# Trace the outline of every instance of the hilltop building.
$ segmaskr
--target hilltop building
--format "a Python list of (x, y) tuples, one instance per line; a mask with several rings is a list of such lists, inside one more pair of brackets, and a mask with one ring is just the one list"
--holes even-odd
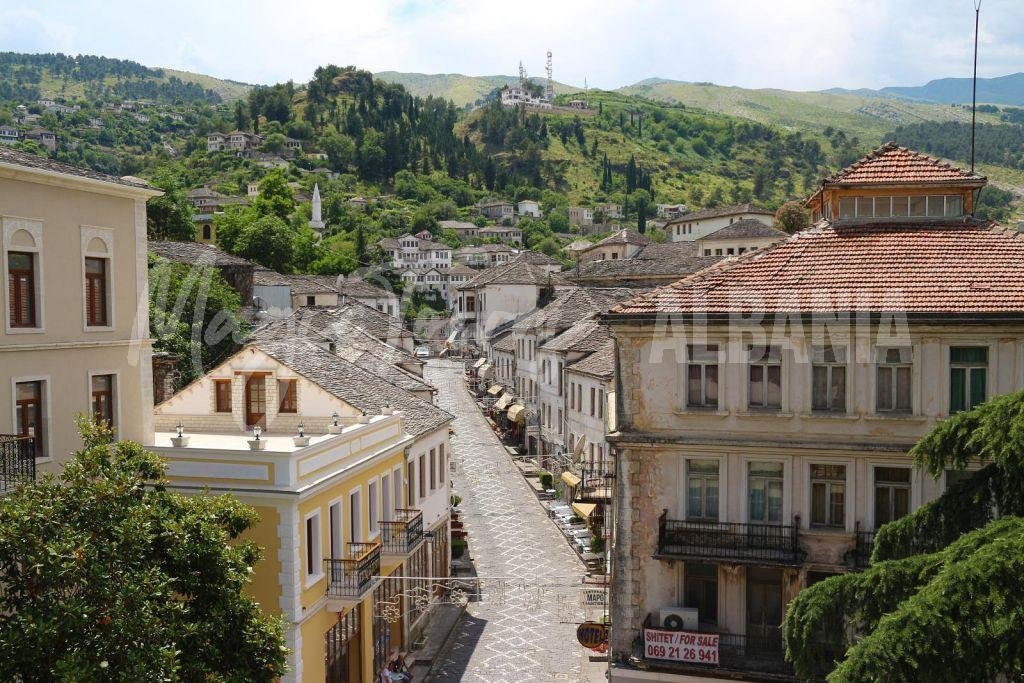
[(740, 205), (733, 205), (701, 210), (683, 214), (665, 223), (664, 229), (672, 241), (693, 241), (740, 220), (756, 220), (770, 226), (773, 222), (774, 214), (769, 210), (749, 203)]

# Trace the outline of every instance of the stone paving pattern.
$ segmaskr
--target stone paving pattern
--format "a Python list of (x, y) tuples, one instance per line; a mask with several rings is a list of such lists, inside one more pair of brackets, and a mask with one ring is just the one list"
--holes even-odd
[(548, 516), (465, 388), (462, 363), (433, 359), (426, 369), (425, 378), (438, 389), (437, 405), (455, 415), (452, 451), (457, 470), (451, 474), (456, 493), (462, 497), (461, 516), (469, 536), (470, 549), (479, 577), (516, 577), (523, 580), (509, 583), (500, 600), (485, 594), (482, 600), (470, 603), (462, 621), (456, 627), (429, 680), (439, 683), (461, 681), (477, 682), (580, 681), (584, 653), (575, 640), (578, 619), (580, 582), (586, 569)]

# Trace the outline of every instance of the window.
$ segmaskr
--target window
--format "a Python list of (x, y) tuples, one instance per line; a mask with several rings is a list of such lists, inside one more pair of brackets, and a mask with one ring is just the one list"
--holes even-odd
[(923, 217), (926, 215), (927, 199), (925, 196), (911, 196), (909, 199), (909, 217)]
[(415, 487), (415, 465), (414, 461), (407, 462), (407, 474), (406, 483), (407, 491), (406, 500), (408, 508), (414, 508), (416, 504)]
[(571, 382), (570, 385), (569, 397), (570, 401), (570, 409), (575, 409), (576, 382)]
[(899, 348), (886, 348), (878, 350), (878, 363), (876, 373), (876, 411), (881, 412), (899, 412), (908, 413), (912, 411), (911, 400), (912, 350), (906, 346)]
[(315, 296), (316, 295), (307, 295), (306, 298), (306, 306), (315, 306), (316, 301)]
[(445, 444), (440, 444), (438, 448), (438, 487), (443, 488), (447, 486), (447, 479), (445, 457)]
[(393, 505), (392, 510), (395, 511), (403, 507), (402, 498), (402, 483), (401, 468), (396, 468), (393, 472), (392, 486), (393, 488)]
[(985, 401), (987, 392), (988, 352), (987, 347), (950, 347), (950, 414), (972, 409)]
[(94, 421), (113, 429), (115, 425), (114, 418), (114, 375), (106, 374), (102, 375), (92, 375), (91, 380), (91, 390), (92, 412)]
[(278, 380), (279, 413), (297, 413), (297, 380), (291, 379), (285, 380)]
[(945, 213), (945, 204), (943, 196), (927, 196), (927, 215), (930, 217), (942, 217)]
[(437, 488), (437, 483), (436, 450), (431, 448), (430, 453), (430, 490), (433, 491)]
[(974, 471), (959, 469), (947, 469), (945, 472), (945, 491), (963, 482), (971, 479), (975, 473)]
[(812, 409), (816, 411), (841, 412), (846, 412), (846, 348), (827, 345), (814, 348), (812, 371)]
[(715, 460), (687, 460), (686, 464), (687, 472), (687, 519), (719, 520), (719, 463)]
[(343, 532), (341, 512), (341, 502), (331, 503), (328, 510), (329, 514), (329, 530), (330, 558), (335, 559), (339, 559), (343, 557)]
[(356, 543), (361, 541), (362, 537), (362, 529), (361, 524), (362, 520), (361, 511), (361, 499), (360, 492), (357, 490), (350, 493), (349, 498), (349, 502), (350, 512), (349, 517), (351, 542)]
[(717, 571), (717, 566), (712, 564), (685, 563), (684, 568), (683, 595), (684, 607), (697, 608), (699, 624), (713, 626), (717, 624), (717, 596), (718, 592)]
[(204, 224), (202, 231), (202, 236), (204, 240), (208, 240), (212, 239), (212, 226), (208, 224)]
[(34, 445), (35, 457), (46, 457), (46, 431), (43, 381), (17, 382), (15, 389), (15, 400), (16, 428), (18, 436), (34, 437)]
[(418, 463), (419, 477), (419, 498), (421, 499), (425, 498), (427, 494), (426, 489), (426, 479), (425, 454), (420, 454)]
[(605, 393), (603, 389), (598, 390), (598, 417), (604, 419), (605, 403)]
[(85, 288), (87, 325), (93, 327), (103, 327), (109, 325), (107, 282), (107, 259), (96, 257), (85, 257)]
[(904, 516), (909, 513), (910, 497), (910, 469), (898, 467), (874, 467), (875, 489), (875, 530), (879, 529), (882, 525)]
[(26, 328), (37, 327), (36, 302), (36, 262), (34, 253), (20, 252), (8, 252), (8, 305), (9, 323), (12, 328)]
[(750, 522), (780, 523), (782, 519), (783, 495), (783, 463), (748, 463), (748, 513)]
[(321, 523), (319, 511), (306, 518), (305, 522), (306, 526), (305, 532), (306, 538), (306, 565), (307, 585), (309, 580), (322, 574), (321, 567)]
[(557, 418), (558, 422), (557, 427), (557, 432), (560, 436), (563, 432), (563, 412), (560, 407), (557, 411)]
[(215, 410), (219, 413), (228, 413), (232, 412), (232, 383), (230, 379), (214, 379), (215, 401)]
[(688, 345), (687, 355), (689, 360), (687, 368), (687, 406), (696, 407), (718, 407), (718, 345), (702, 346)]
[(845, 501), (846, 469), (845, 465), (834, 465), (812, 464), (810, 468), (811, 492), (811, 525), (816, 527), (845, 528)]
[(594, 387), (590, 387), (589, 391), (590, 409), (590, 416), (594, 416), (596, 411), (596, 392)]
[(781, 377), (782, 363), (781, 348), (777, 346), (763, 347), (753, 347), (749, 348), (749, 389), (748, 406), (754, 408), (768, 408), (781, 409)]
[(379, 533), (379, 514), (378, 481), (371, 481), (368, 485), (368, 518), (370, 535), (373, 536)]

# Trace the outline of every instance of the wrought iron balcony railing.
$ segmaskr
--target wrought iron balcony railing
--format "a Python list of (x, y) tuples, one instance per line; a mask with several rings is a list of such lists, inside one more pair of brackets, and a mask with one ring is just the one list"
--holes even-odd
[(600, 501), (609, 500), (612, 496), (614, 477), (614, 464), (610, 461), (599, 461), (589, 462), (585, 461), (578, 466), (577, 470), (581, 480), (576, 496), (583, 501)]
[(870, 561), (873, 550), (873, 543), (875, 532), (861, 530), (859, 521), (855, 524), (854, 541), (854, 547), (846, 553), (845, 557), (851, 567), (855, 569), (865, 569), (870, 566)]
[(714, 560), (741, 563), (766, 563), (793, 566), (802, 564), (806, 554), (799, 546), (799, 516), (792, 525), (759, 524), (667, 519), (667, 510), (659, 518), (658, 557), (676, 559)]
[(391, 555), (408, 555), (419, 543), (423, 537), (423, 522), (422, 511), (415, 509), (398, 509), (394, 520), (380, 522), (381, 530), (382, 552)]
[(374, 577), (380, 574), (381, 543), (376, 541), (371, 543), (349, 543), (346, 547), (347, 558), (333, 558), (324, 560), (328, 575), (327, 596), (333, 598), (357, 598), (363, 595), (372, 585)]
[(0, 495), (13, 490), (20, 484), (35, 480), (36, 470), (34, 438), (26, 436), (8, 435), (0, 435)]

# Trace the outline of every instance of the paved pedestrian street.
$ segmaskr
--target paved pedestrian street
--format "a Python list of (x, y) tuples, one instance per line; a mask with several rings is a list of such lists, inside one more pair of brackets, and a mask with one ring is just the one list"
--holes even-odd
[(489, 683), (533, 681), (580, 681), (584, 655), (574, 636), (580, 618), (580, 581), (586, 570), (536, 498), (465, 388), (462, 363), (433, 359), (424, 375), (438, 390), (437, 404), (455, 415), (452, 447), (456, 470), (452, 475), (456, 493), (462, 497), (460, 508), (478, 575), (482, 578), (480, 600), (471, 602), (441, 655), (431, 681), (485, 681)]

